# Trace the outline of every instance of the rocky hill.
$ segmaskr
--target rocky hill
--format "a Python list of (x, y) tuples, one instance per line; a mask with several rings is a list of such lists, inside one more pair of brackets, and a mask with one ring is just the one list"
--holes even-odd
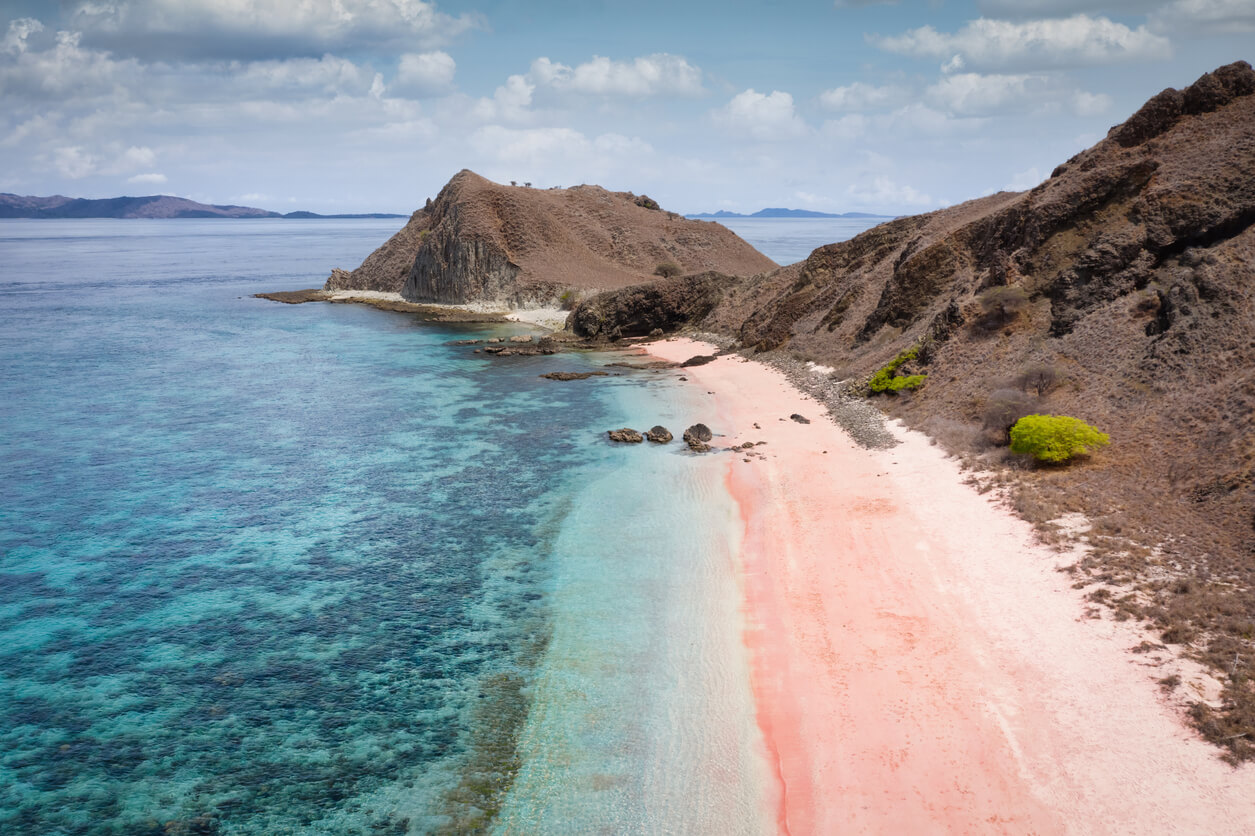
[[(1255, 545), (1255, 71), (1241, 61), (1205, 75), (1184, 90), (1165, 89), (1093, 147), (1060, 165), (1046, 182), (1026, 193), (999, 194), (929, 214), (895, 220), (726, 292), (704, 326), (736, 336), (744, 347), (763, 352), (783, 351), (836, 368), (834, 377), (858, 383), (913, 346), (919, 354), (899, 372), (927, 375), (923, 388), (881, 400), (888, 410), (988, 466), (1012, 468), (1018, 509), (1041, 524), (1074, 511), (1089, 516), (1094, 553), (1078, 570), (1097, 601), (1107, 602), (1122, 617), (1146, 617), (1169, 642), (1212, 662), (1227, 677), (1223, 711), (1198, 703), (1195, 719), (1238, 757), (1255, 757)], [(1077, 416), (1111, 434), (1111, 446), (1091, 459), (1062, 468), (1031, 467), (1006, 453), (1006, 429), (1018, 416), (1034, 412)]]
[(689, 220), (661, 209), (649, 198), (588, 185), (548, 190), (499, 185), (466, 170), (456, 174), (433, 201), (413, 215), (407, 226), (353, 271), (335, 270), (325, 286), (328, 290), (355, 289), (397, 291), (412, 302), (461, 303), (483, 301), (519, 306), (554, 304), (565, 294), (619, 288), (649, 281), (660, 264), (673, 263), (684, 273), (715, 272), (743, 277), (775, 269), (777, 265), (719, 224)]

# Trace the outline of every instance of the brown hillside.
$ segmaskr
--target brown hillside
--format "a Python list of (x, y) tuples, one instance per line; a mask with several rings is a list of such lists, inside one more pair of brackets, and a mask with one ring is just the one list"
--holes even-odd
[[(922, 390), (883, 400), (890, 411), (930, 430), (956, 449), (1004, 462), (1005, 427), (994, 421), (999, 408), (1078, 416), (1111, 434), (1109, 449), (1067, 468), (1029, 468), (1022, 473), (1021, 509), (1041, 522), (1068, 511), (1084, 511), (1094, 523), (1091, 579), (1137, 585), (1139, 592), (1098, 595), (1156, 623), (1168, 643), (1185, 644), (1228, 672), (1228, 714), (1197, 708), (1201, 725), (1241, 757), (1255, 756), (1255, 699), (1248, 676), (1255, 672), (1255, 260), (1255, 72), (1241, 61), (1205, 75), (1184, 91), (1165, 90), (1093, 147), (1059, 166), (1048, 181), (1025, 193), (996, 195), (937, 212), (887, 223), (848, 241), (817, 249), (808, 259), (729, 291), (707, 323), (760, 350), (783, 348), (837, 368), (840, 377), (864, 378), (903, 350), (919, 344), (921, 357), (899, 372), (928, 374)], [(1042, 393), (1021, 377), (1035, 367), (1049, 368)]]
[[(774, 263), (718, 223), (688, 220), (660, 209), (648, 198), (587, 185), (547, 190), (498, 185), (466, 170), (454, 176), (430, 205), (413, 216), (408, 226), (352, 273), (336, 272), (328, 282), (327, 289), (399, 290), (410, 301), (453, 303), (490, 301), (513, 305), (554, 303), (566, 291), (582, 292), (619, 288), (650, 280), (659, 264), (673, 261), (685, 274), (712, 271), (744, 277), (777, 268)], [(410, 268), (402, 283), (395, 268), (409, 259)]]
[(324, 290), (361, 290), (391, 292), (400, 292), (413, 265), (414, 258), (425, 232), (430, 229), (431, 223), (430, 200), (428, 207), (414, 212), (404, 227), (390, 239), (368, 256), (360, 266), (351, 272), (335, 268), (324, 286)]

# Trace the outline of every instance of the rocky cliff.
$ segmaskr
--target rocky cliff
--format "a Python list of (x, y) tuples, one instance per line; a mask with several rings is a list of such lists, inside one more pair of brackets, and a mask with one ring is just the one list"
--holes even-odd
[[(414, 215), (407, 226), (351, 273), (337, 270), (328, 281), (327, 289), (399, 290), (407, 300), (448, 303), (487, 301), (517, 306), (554, 304), (565, 294), (581, 295), (599, 290), (620, 288), (649, 281), (660, 264), (673, 263), (684, 273), (716, 272), (743, 277), (777, 268), (775, 264), (724, 227), (714, 223), (689, 220), (662, 210), (649, 198), (588, 185), (550, 190), (498, 185), (465, 169), (450, 180), (435, 200)], [(401, 278), (399, 266), (408, 263), (408, 269)]]

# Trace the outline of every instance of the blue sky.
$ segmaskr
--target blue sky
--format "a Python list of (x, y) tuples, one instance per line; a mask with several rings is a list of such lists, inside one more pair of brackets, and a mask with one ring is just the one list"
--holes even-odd
[(0, 191), (94, 197), (165, 192), (211, 203), (241, 203), (279, 210), (410, 212), (464, 167), (501, 182), (530, 182), (540, 187), (589, 183), (651, 195), (665, 207), (683, 212), (775, 206), (897, 214), (925, 211), (999, 190), (1030, 188), (1165, 86), (1181, 87), (1220, 64), (1253, 57), (1255, 0), (974, 0), (759, 2), (557, 0), (553, 2), (374, 0), (5, 0), (0, 3)]

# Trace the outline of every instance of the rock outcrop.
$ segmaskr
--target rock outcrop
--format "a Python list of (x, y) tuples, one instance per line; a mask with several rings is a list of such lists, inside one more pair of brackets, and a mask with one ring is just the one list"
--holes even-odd
[(454, 176), (430, 205), (415, 213), (409, 224), (354, 271), (333, 273), (327, 287), (399, 291), (408, 301), (444, 303), (492, 302), (515, 307), (556, 304), (563, 298), (646, 283), (661, 263), (675, 263), (687, 274), (715, 272), (731, 275), (753, 275), (777, 266), (730, 231), (716, 223), (690, 220), (662, 210), (650, 199), (588, 185), (548, 190), (499, 185), (466, 170)]
[(720, 301), (724, 288), (736, 283), (733, 277), (713, 272), (663, 279), (597, 294), (579, 303), (568, 318), (567, 328), (579, 337), (616, 339), (622, 337), (659, 336), (705, 318)]
[(607, 431), (608, 438), (611, 442), (624, 443), (641, 443), (645, 440), (641, 433), (631, 428), (619, 428), (621, 429)]

